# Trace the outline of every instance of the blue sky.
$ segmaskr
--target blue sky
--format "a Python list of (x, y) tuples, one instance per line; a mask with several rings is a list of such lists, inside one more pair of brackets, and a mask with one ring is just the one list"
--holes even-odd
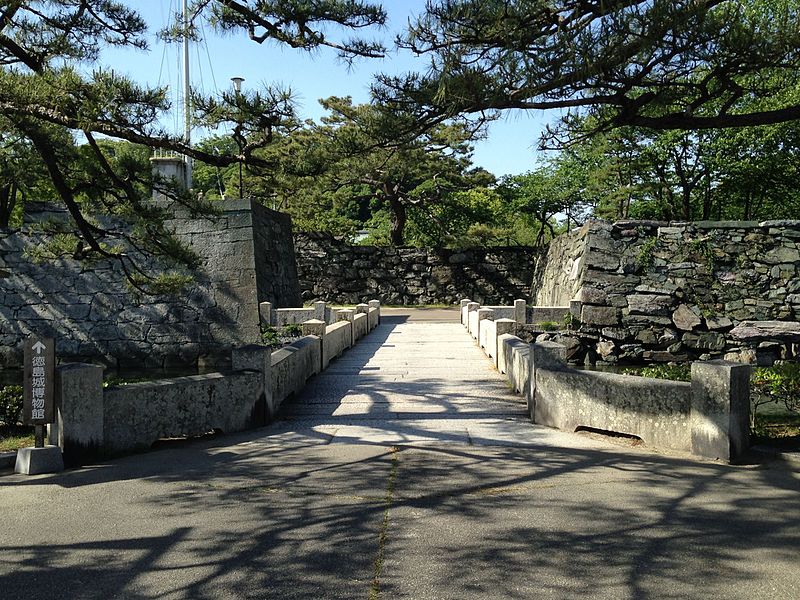
[[(409, 54), (398, 54), (392, 51), (386, 59), (359, 60), (350, 68), (337, 58), (334, 51), (325, 49), (310, 54), (272, 43), (256, 44), (241, 33), (231, 36), (222, 37), (207, 29), (204, 43), (193, 46), (191, 53), (193, 66), (192, 85), (210, 94), (230, 86), (231, 76), (245, 77), (244, 89), (255, 89), (269, 83), (291, 88), (299, 100), (299, 113), (304, 118), (318, 119), (323, 111), (316, 100), (329, 96), (352, 96), (357, 103), (369, 100), (368, 90), (375, 73), (382, 72), (396, 74), (413, 70), (424, 70), (426, 62)], [(545, 123), (555, 116), (538, 111), (518, 111), (491, 125), (487, 139), (476, 143), (474, 162), (497, 175), (522, 173), (532, 169), (538, 154), (535, 149), (539, 134)], [(146, 53), (130, 50), (111, 50), (104, 57), (104, 63), (142, 83), (178, 86), (179, 78), (179, 49), (177, 45), (166, 47), (155, 38), (155, 34), (175, 11), (180, 0), (148, 0), (133, 3), (148, 23), (151, 31), (150, 51)], [(390, 47), (396, 33), (403, 29), (409, 17), (421, 11), (425, 0), (390, 0), (382, 2), (391, 19), (385, 30), (377, 30), (366, 36), (381, 39)], [(167, 126), (175, 132), (181, 131), (179, 116), (173, 114)], [(202, 137), (204, 132), (195, 132), (194, 137)]]

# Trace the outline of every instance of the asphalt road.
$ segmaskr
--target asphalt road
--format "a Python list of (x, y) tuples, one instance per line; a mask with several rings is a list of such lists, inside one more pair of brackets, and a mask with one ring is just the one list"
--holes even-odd
[(0, 478), (0, 597), (33, 599), (194, 598), (632, 598), (800, 598), (800, 473), (779, 462), (731, 467), (536, 427), (524, 421), (524, 407), (457, 324), (421, 322), (395, 315), (308, 385), (270, 428), (170, 447), (52, 476)]

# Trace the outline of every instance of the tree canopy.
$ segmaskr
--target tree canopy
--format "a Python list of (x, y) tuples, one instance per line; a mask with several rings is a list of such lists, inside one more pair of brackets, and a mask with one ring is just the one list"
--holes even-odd
[(594, 113), (598, 130), (627, 125), (663, 130), (738, 127), (791, 121), (800, 118), (800, 96), (796, 93), (800, 71), (800, 3), (795, 0), (444, 0), (428, 2), (426, 10), (399, 40), (400, 46), (430, 57), (430, 72), (383, 78), (374, 90), (377, 98), (388, 106), (416, 111), (422, 123), (507, 109), (559, 109), (567, 122), (576, 114)]
[[(220, 167), (243, 161), (258, 164), (257, 149), (270, 144), (275, 134), (294, 120), (294, 107), (289, 93), (274, 88), (250, 96), (227, 94), (212, 98), (193, 97), (194, 121), (210, 127), (225, 125), (232, 127), (239, 143), (236, 155), (208, 152), (162, 130), (158, 119), (169, 106), (165, 89), (142, 86), (102, 65), (102, 49), (110, 45), (146, 49), (147, 24), (128, 3), (115, 0), (13, 0), (0, 7), (0, 105), (2, 138), (37, 154), (55, 192), (68, 209), (86, 252), (120, 260), (131, 280), (147, 280), (131, 254), (106, 240), (124, 240), (134, 247), (167, 258), (187, 259), (189, 253), (178, 251), (174, 243), (164, 244), (169, 235), (159, 224), (164, 214), (145, 203), (153, 182), (148, 172), (133, 172), (107, 154), (100, 140), (107, 137), (151, 148), (174, 151)], [(386, 14), (378, 4), (351, 0), (259, 2), (254, 4), (229, 0), (199, 0), (193, 3), (188, 31), (181, 26), (162, 33), (167, 38), (195, 36), (197, 19), (206, 19), (220, 31), (245, 34), (256, 43), (271, 40), (305, 50), (331, 46), (345, 58), (380, 55), (382, 46), (359, 38), (338, 40), (322, 27), (333, 24), (347, 31), (385, 23)], [(128, 231), (99, 224), (85, 215), (88, 171), (93, 174), (94, 207), (138, 221)], [(188, 192), (163, 187), (170, 196), (195, 211), (204, 207)], [(4, 178), (14, 175), (6, 168)], [(11, 188), (20, 189), (19, 179)], [(84, 175), (76, 166), (84, 166)]]

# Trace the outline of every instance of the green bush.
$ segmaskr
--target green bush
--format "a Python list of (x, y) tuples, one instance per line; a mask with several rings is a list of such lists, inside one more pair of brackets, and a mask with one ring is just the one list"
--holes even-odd
[(302, 326), (299, 324), (288, 324), (283, 327), (281, 334), (285, 337), (298, 337), (302, 336)]
[(766, 368), (758, 368), (753, 371), (751, 379), (751, 390), (754, 402), (761, 404), (771, 402), (782, 403), (789, 412), (800, 413), (800, 363), (786, 363)]
[(677, 364), (675, 365), (657, 365), (645, 367), (641, 369), (626, 369), (622, 372), (626, 374), (635, 375), (643, 377), (663, 379), (679, 381), (691, 381), (691, 372), (690, 365), (686, 364)]
[(536, 327), (543, 331), (556, 331), (561, 329), (561, 324), (556, 322), (551, 322), (547, 321), (549, 322), (545, 322), (535, 323)]
[[(763, 423), (759, 424), (759, 410), (762, 406), (779, 404), (784, 406), (788, 412), (800, 415), (800, 363), (785, 363), (771, 367), (757, 368), (752, 371), (751, 380), (751, 398), (750, 424), (754, 434), (758, 435)], [(682, 381), (690, 381), (691, 377), (690, 365), (658, 365), (637, 369), (624, 369), (625, 373), (639, 376)]]
[(8, 426), (16, 426), (20, 419), (23, 408), (23, 390), (22, 386), (11, 385), (0, 388), (0, 421)]
[(268, 325), (266, 326), (262, 326), (261, 331), (261, 335), (262, 341), (265, 345), (270, 346), (276, 346), (280, 345), (279, 335), (277, 329), (274, 327)]

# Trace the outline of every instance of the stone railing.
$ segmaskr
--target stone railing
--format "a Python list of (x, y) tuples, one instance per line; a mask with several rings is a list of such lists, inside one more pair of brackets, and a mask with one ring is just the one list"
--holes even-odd
[(231, 358), (232, 373), (215, 373), (103, 388), (103, 366), (77, 363), (58, 367), (56, 390), (57, 418), (49, 430), (50, 443), (61, 447), (66, 464), (76, 465), (92, 459), (146, 449), (159, 439), (202, 435), (211, 431), (234, 432), (265, 425), (270, 422), (286, 399), (302, 390), (309, 378), (325, 369), (331, 362), (377, 326), (380, 320), (380, 304), (374, 301), (353, 310), (338, 310), (339, 321), (329, 325), (321, 320), (310, 319), (303, 323), (304, 337), (276, 351), (264, 346), (252, 345), (233, 349)]
[[(329, 306), (326, 302), (319, 301), (314, 303), (310, 306), (297, 308), (282, 308), (274, 309), (271, 302), (262, 302), (259, 306), (259, 312), (262, 325), (267, 325), (279, 327), (291, 324), (301, 324), (310, 320), (322, 321), (329, 324), (335, 323), (340, 319), (338, 313), (344, 309)], [(379, 308), (381, 303), (375, 299), (366, 304), (360, 304), (355, 307), (355, 313), (367, 313), (370, 307)]]
[(462, 306), (463, 323), (500, 372), (505, 374), (514, 390), (526, 396), (531, 422), (570, 431), (587, 428), (637, 436), (650, 446), (690, 453), (706, 458), (735, 461), (745, 453), (749, 444), (749, 365), (721, 361), (695, 362), (691, 368), (691, 383), (662, 380), (597, 371), (577, 370), (566, 366), (566, 346), (552, 342), (528, 344), (512, 334), (518, 323), (511, 319), (492, 320), (492, 310), (477, 307), (467, 301)]

